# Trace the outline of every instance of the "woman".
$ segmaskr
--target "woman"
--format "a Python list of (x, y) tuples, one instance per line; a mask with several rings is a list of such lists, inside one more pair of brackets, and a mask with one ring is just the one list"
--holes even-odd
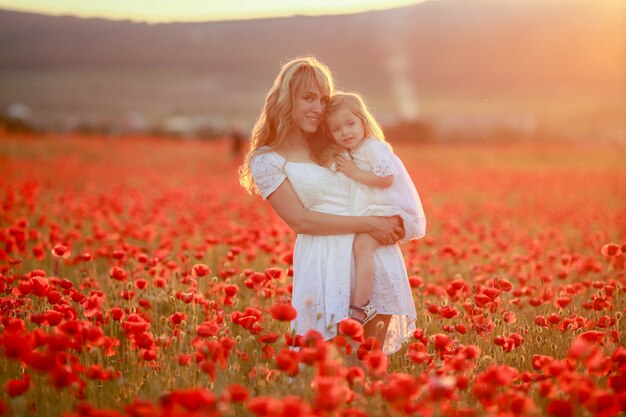
[(369, 233), (384, 245), (375, 252), (376, 273), (372, 303), (382, 313), (365, 325), (365, 337), (374, 336), (384, 343), (384, 351), (388, 354), (395, 352), (404, 340), (411, 335), (416, 314), (405, 270), (387, 272), (377, 256), (382, 250), (402, 257), (397, 245), (392, 245), (403, 237), (404, 232), (399, 217), (351, 216), (350, 191), (350, 179), (319, 164), (325, 145), (317, 132), (322, 123), (326, 103), (334, 88), (331, 73), (327, 67), (312, 57), (294, 59), (283, 66), (266, 98), (264, 107), (252, 131), (251, 146), (240, 171), (240, 183), (249, 191), (257, 191), (266, 199), (281, 218), (298, 234), (295, 245), (293, 262), (294, 270), (292, 304), (299, 314), (291, 328), (301, 335), (310, 329), (318, 330), (327, 340), (337, 335), (337, 324), (349, 316), (350, 296), (354, 281), (352, 247), (355, 233)]

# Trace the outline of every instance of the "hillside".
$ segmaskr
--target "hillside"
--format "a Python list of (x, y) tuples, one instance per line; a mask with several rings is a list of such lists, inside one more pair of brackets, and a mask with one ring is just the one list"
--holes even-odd
[[(333, 69), (341, 88), (362, 91), (381, 117), (391, 120), (401, 115), (432, 118), (456, 114), (482, 118), (530, 117), (534, 120), (595, 119), (600, 115), (619, 128), (622, 121), (618, 107), (624, 104), (625, 73), (624, 64), (624, 6), (616, 2), (546, 0), (517, 2), (512, 0), (440, 0), (390, 10), (338, 16), (284, 18), (226, 22), (151, 24), (99, 19), (85, 19), (0, 11), (0, 106), (19, 100), (30, 105), (37, 114), (51, 118), (71, 114), (115, 119), (133, 110), (156, 118), (172, 114), (212, 114), (219, 118), (239, 117), (248, 120), (254, 116), (281, 62), (294, 56), (311, 53), (322, 59)], [(412, 92), (407, 99), (400, 90)]]

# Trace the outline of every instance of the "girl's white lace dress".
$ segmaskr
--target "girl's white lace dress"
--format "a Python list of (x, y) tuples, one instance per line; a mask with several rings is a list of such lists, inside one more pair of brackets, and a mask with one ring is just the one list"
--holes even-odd
[(359, 146), (351, 150), (350, 154), (357, 167), (361, 169), (382, 177), (393, 175), (393, 181), (391, 186), (387, 188), (379, 188), (369, 187), (353, 181), (352, 196), (352, 207), (355, 215), (376, 215), (383, 216), (400, 215), (404, 220), (405, 235), (402, 242), (423, 237), (426, 229), (426, 220), (419, 195), (406, 169), (401, 161), (386, 144), (374, 138), (366, 138)]
[[(299, 314), (290, 326), (297, 334), (304, 334), (310, 329), (316, 329), (326, 340), (336, 336), (338, 323), (349, 316), (350, 295), (355, 283), (352, 249), (354, 234), (321, 236), (298, 234), (294, 249), (293, 266), (294, 270), (292, 304)], [(263, 199), (267, 197), (287, 178), (307, 210), (339, 215), (352, 215), (351, 195), (352, 181), (342, 174), (312, 163), (290, 162), (265, 146), (249, 161), (253, 179)], [(375, 266), (375, 278), (371, 304), (382, 314), (393, 315), (383, 349), (386, 354), (395, 353), (412, 334), (415, 328), (416, 312), (402, 254), (397, 244), (378, 248), (374, 254)]]

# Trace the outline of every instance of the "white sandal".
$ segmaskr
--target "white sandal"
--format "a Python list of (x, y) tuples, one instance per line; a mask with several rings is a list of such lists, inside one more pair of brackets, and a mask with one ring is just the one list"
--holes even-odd
[[(377, 309), (372, 306), (368, 300), (368, 303), (362, 307), (351, 305), (349, 306), (350, 312), (350, 317), (358, 322), (362, 325), (364, 325), (367, 323), (377, 315)], [(366, 316), (362, 319), (360, 319), (353, 317), (353, 312), (356, 311), (364, 314)]]

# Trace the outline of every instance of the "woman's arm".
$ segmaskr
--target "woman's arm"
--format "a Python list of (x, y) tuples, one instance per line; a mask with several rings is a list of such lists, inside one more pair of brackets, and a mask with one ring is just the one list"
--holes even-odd
[[(397, 241), (405, 234), (400, 216), (389, 217), (367, 216), (342, 216), (306, 210), (289, 182), (285, 180), (267, 198), (274, 210), (296, 233), (314, 235), (333, 235), (357, 233), (370, 233), (383, 244), (389, 244)], [(383, 243), (380, 239), (386, 240)]]

